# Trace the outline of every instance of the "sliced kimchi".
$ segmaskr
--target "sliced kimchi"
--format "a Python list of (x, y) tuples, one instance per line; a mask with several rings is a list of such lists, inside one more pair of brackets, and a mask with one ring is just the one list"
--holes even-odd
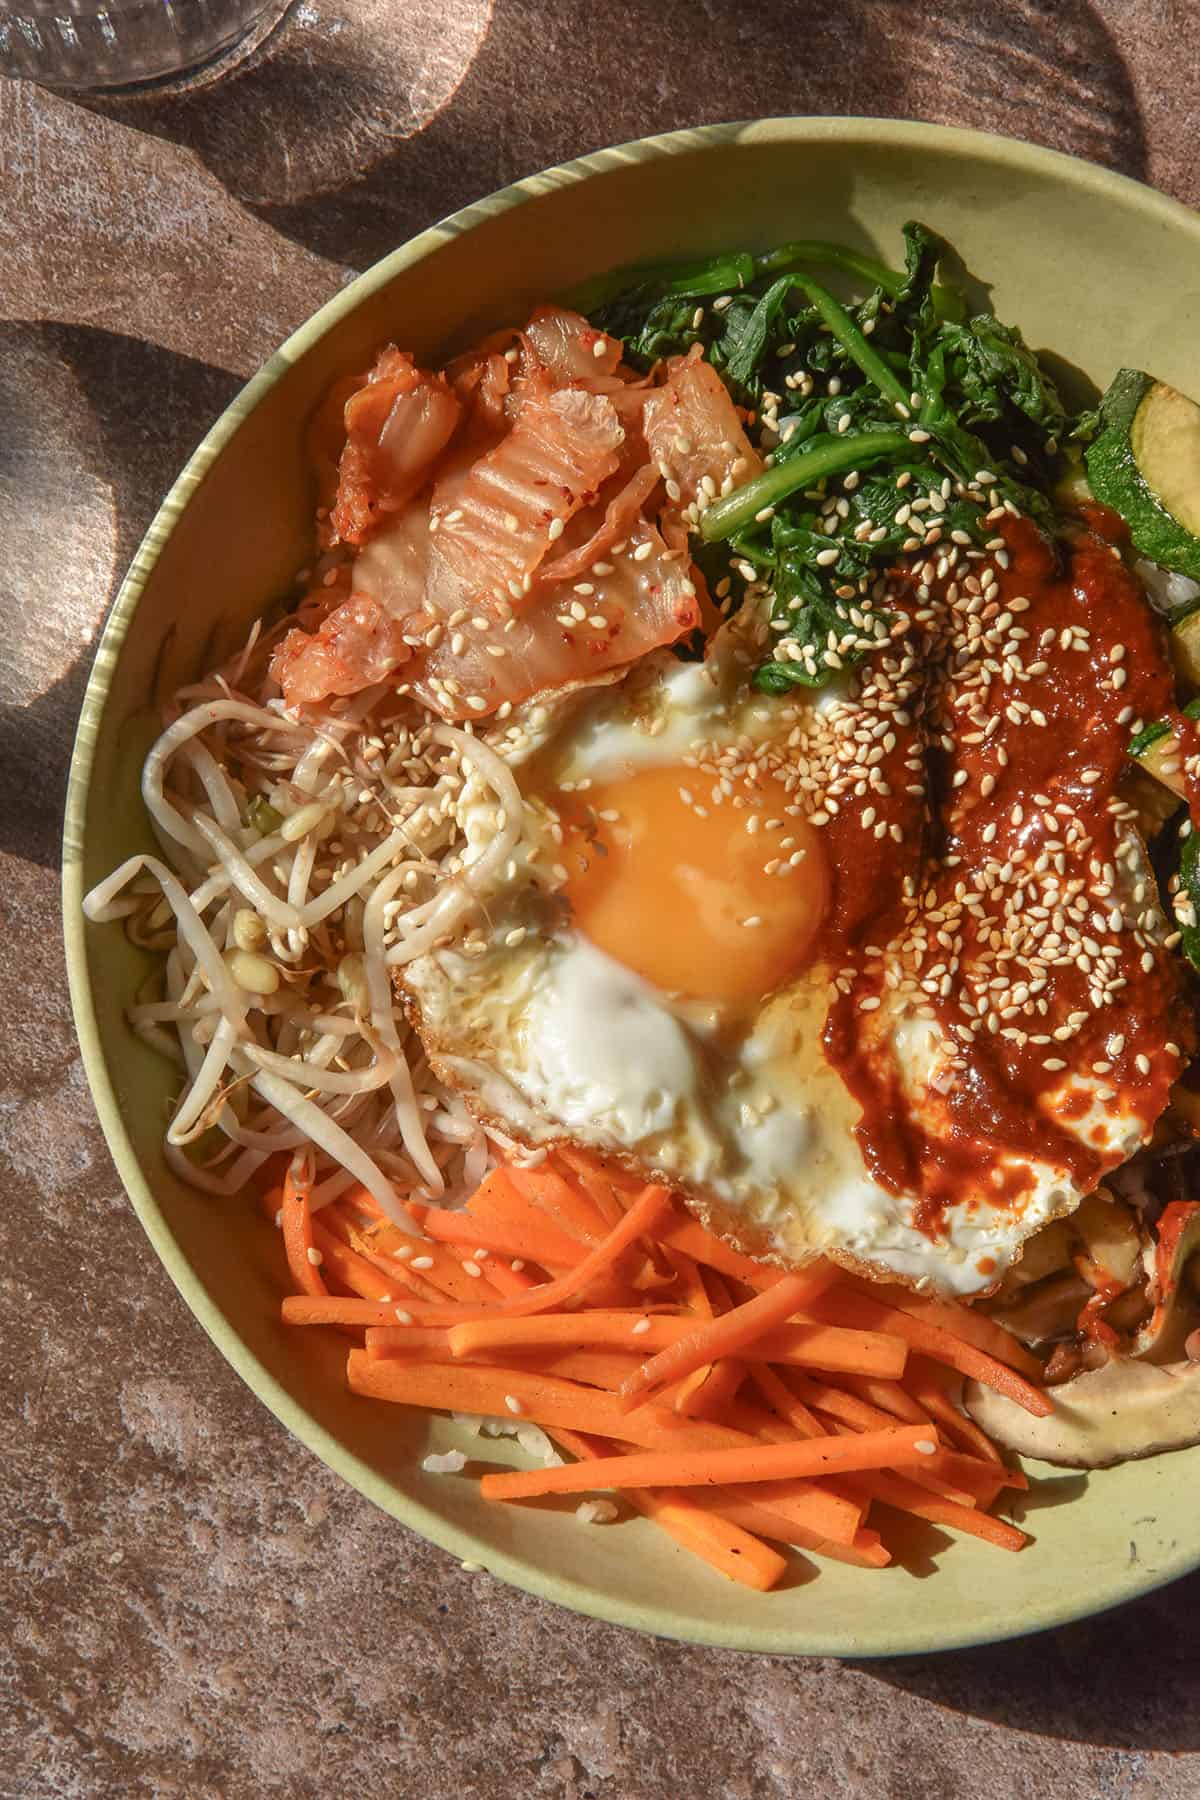
[(455, 492), (451, 506), (434, 493), (433, 520), (441, 551), (451, 568), (483, 599), (521, 603), (544, 556), (569, 519), (594, 496), (618, 467), (617, 452), (625, 433), (608, 399), (574, 388), (550, 389), (548, 383), (531, 383), (512, 427), (493, 449), (480, 458)]
[(461, 405), (443, 376), (418, 369), (409, 354), (390, 348), (382, 353), (366, 382), (352, 394), (345, 404), (346, 445), (341, 458), (333, 522), (338, 538), (347, 543), (359, 545), (389, 516), (399, 511), (425, 482), (458, 425)]
[(667, 480), (680, 490), (677, 495), (668, 488), (669, 497), (685, 508), (695, 504), (702, 510), (708, 502), (761, 472), (761, 460), (749, 442), (734, 403), (716, 371), (698, 355), (670, 359), (665, 384), (648, 392), (642, 411), (642, 425), (651, 458)]
[(686, 554), (669, 548), (656, 526), (638, 517), (619, 551), (610, 550), (603, 575), (593, 566), (590, 581), (538, 580), (529, 608), (502, 621), (477, 612), (469, 617), (451, 614), (431, 649), (418, 650), (403, 676), (425, 703), (448, 719), (477, 718), (550, 689), (594, 676), (629, 663), (695, 629), (701, 616)]
[(447, 719), (479, 718), (541, 692), (617, 669), (697, 628), (701, 612), (686, 543), (686, 505), (759, 466), (724, 386), (706, 363), (680, 358), (646, 378), (621, 365), (621, 346), (577, 314), (549, 306), (537, 309), (524, 331), (489, 340), (433, 376), (404, 353), (388, 349), (348, 400), (333, 529), (358, 552), (318, 631), (291, 630), (271, 664), (288, 704), (314, 703), (393, 677)]

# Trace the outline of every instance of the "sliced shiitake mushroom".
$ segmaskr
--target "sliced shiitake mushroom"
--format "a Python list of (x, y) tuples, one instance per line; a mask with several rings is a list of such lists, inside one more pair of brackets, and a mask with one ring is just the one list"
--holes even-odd
[(1081, 1468), (1100, 1468), (1200, 1443), (1200, 1363), (1190, 1361), (1163, 1366), (1123, 1357), (1114, 1358), (1098, 1369), (1085, 1371), (1052, 1390), (1056, 1410), (1046, 1418), (1036, 1418), (1005, 1397), (970, 1381), (963, 1397), (969, 1414), (998, 1445), (1052, 1464)]
[(1054, 1413), (1037, 1420), (1009, 1400), (971, 1381), (965, 1385), (963, 1400), (969, 1414), (1000, 1446), (1062, 1466), (1098, 1468), (1200, 1443), (1200, 1299), (1190, 1274), (1200, 1254), (1200, 1204), (1180, 1201), (1167, 1208), (1159, 1221), (1152, 1282), (1153, 1314), (1134, 1340), (1133, 1354), (1113, 1356), (1100, 1367), (1073, 1373), (1053, 1388)]

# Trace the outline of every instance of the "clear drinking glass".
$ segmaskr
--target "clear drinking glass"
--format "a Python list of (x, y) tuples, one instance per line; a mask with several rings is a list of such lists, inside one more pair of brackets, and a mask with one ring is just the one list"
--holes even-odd
[(0, 74), (23, 78), (66, 91), (103, 91), (154, 84), (209, 66), (215, 71), (222, 60), (246, 51), (266, 36), (286, 11), (290, 0), (110, 0), (106, 6), (94, 0), (0, 0)]

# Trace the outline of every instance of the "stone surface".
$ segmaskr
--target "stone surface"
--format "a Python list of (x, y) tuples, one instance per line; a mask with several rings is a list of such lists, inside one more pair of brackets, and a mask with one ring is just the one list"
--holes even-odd
[(517, 175), (565, 155), (650, 130), (771, 111), (896, 113), (998, 129), (1077, 152), (1200, 202), (1191, 102), (1200, 74), (1200, 32), (1188, 0), (924, 0), (656, 0), (561, 0), (553, 8), (526, 0), (303, 0), (266, 50), (224, 84), (173, 98), (76, 102), (0, 81), (0, 581), (6, 650), (0, 662), (0, 1345), (5, 1460), (0, 1481), (0, 1793), (4, 1800), (378, 1795), (490, 1800), (515, 1791), (574, 1800), (787, 1800), (806, 1795), (894, 1800), (1184, 1800), (1200, 1794), (1200, 1576), (1112, 1615), (1019, 1645), (895, 1663), (765, 1662), (649, 1641), (561, 1613), (462, 1569), (361, 1501), (285, 1434), (207, 1344), (151, 1254), (109, 1164), (75, 1055), (58, 940), (56, 843), (70, 737), (94, 637), (121, 573), (168, 481), (243, 376), (349, 274), (425, 222)]

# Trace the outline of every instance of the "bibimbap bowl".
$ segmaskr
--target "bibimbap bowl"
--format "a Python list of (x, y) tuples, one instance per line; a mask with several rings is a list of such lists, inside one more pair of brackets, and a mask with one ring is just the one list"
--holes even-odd
[(289, 1331), (278, 1321), (284, 1269), (278, 1236), (250, 1197), (215, 1198), (181, 1183), (161, 1155), (161, 1121), (173, 1090), (170, 1066), (130, 1033), (123, 1014), (150, 961), (112, 928), (84, 925), (81, 896), (125, 857), (153, 846), (139, 796), (139, 774), (164, 697), (235, 650), (267, 602), (286, 592), (310, 548), (312, 494), (304, 424), (333, 381), (363, 366), (379, 343), (397, 341), (431, 362), (607, 269), (801, 237), (835, 239), (894, 260), (904, 219), (924, 218), (992, 283), (989, 300), (1036, 348), (1053, 350), (1067, 383), (1104, 387), (1118, 365), (1146, 366), (1184, 391), (1200, 391), (1200, 222), (1184, 208), (1130, 181), (1047, 151), (976, 134), (900, 122), (808, 119), (709, 127), (606, 150), (514, 185), (423, 233), (350, 285), (279, 350), (215, 425), (168, 496), (131, 568), (106, 629), (86, 696), (72, 768), (64, 852), (64, 906), (71, 987), (85, 1064), (113, 1156), (150, 1240), (200, 1323), (268, 1406), (327, 1463), (405, 1525), (514, 1584), (586, 1613), (662, 1635), (762, 1652), (859, 1656), (927, 1652), (1024, 1634), (1116, 1604), (1186, 1572), (1200, 1561), (1194, 1501), (1200, 1448), (1083, 1475), (1028, 1464), (1037, 1491), (1013, 1511), (1036, 1540), (1017, 1557), (913, 1523), (910, 1556), (882, 1573), (833, 1564), (764, 1596), (722, 1579), (640, 1520), (588, 1528), (568, 1510), (489, 1505), (474, 1484), (423, 1471), (426, 1452), (467, 1445), (457, 1426), (349, 1395), (337, 1334)]

